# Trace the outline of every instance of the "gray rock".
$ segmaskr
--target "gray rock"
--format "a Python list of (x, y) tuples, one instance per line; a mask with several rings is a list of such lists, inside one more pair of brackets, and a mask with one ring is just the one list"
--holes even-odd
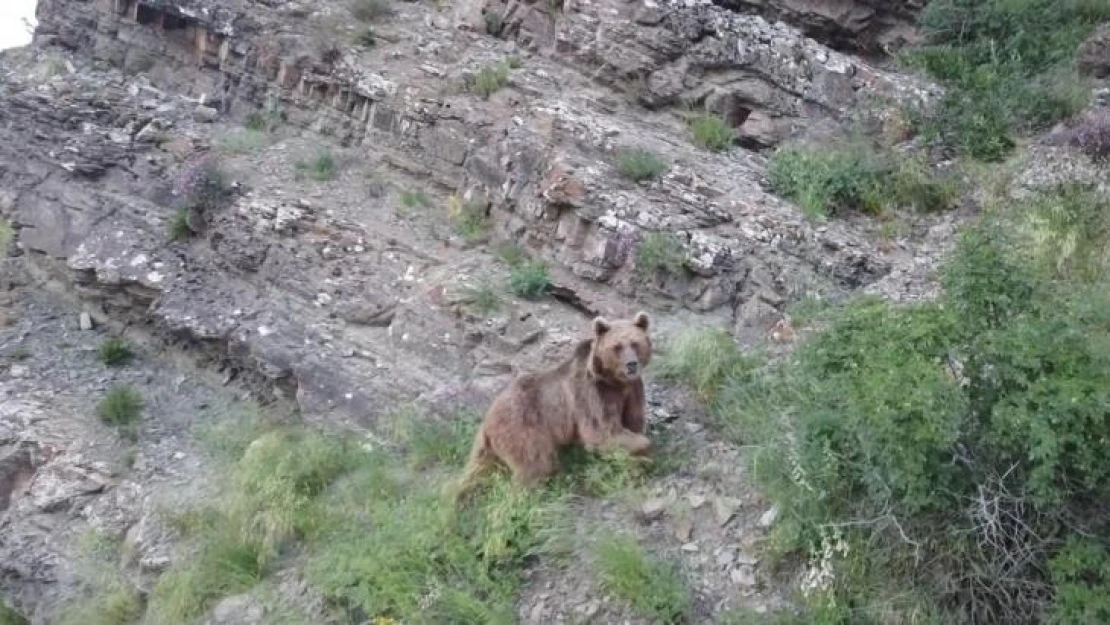
[(82, 311), (79, 316), (79, 328), (84, 331), (93, 330), (93, 321), (91, 316), (88, 312)]
[(1097, 78), (1105, 78), (1110, 77), (1110, 23), (1103, 23), (1096, 30), (1080, 47), (1077, 56), (1077, 66), (1080, 73), (1086, 76)]
[(195, 107), (193, 111), (193, 118), (198, 121), (208, 123), (214, 122), (219, 116), (219, 112), (217, 109), (200, 104)]

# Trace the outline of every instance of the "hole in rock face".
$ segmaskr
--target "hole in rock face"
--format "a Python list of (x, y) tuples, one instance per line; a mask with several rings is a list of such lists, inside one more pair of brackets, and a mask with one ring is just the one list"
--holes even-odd
[(752, 112), (752, 109), (740, 105), (734, 102), (730, 102), (724, 113), (724, 118), (729, 125), (734, 128), (738, 128), (745, 123)]
[(156, 24), (161, 16), (161, 12), (154, 8), (141, 4), (137, 7), (136, 14), (136, 21), (142, 25), (147, 25)]
[(31, 454), (25, 449), (5, 450), (0, 449), (0, 512), (6, 511), (11, 503), (12, 495), (22, 491), (34, 476), (35, 468), (31, 458)]

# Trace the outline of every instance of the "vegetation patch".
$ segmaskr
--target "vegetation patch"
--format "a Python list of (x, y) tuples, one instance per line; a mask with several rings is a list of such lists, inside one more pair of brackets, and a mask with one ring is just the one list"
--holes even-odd
[(0, 217), (0, 258), (7, 256), (11, 244), (14, 239), (15, 234), (14, 229), (11, 224), (7, 219)]
[(351, 5), (351, 11), (353, 16), (358, 20), (364, 22), (374, 22), (389, 17), (393, 14), (393, 8), (388, 0), (354, 0)]
[(83, 536), (79, 566), (79, 575), (88, 595), (74, 599), (62, 607), (58, 621), (59, 625), (130, 625), (138, 622), (145, 610), (145, 604), (141, 593), (116, 572), (116, 564), (120, 559), (122, 550), (119, 541), (94, 533)]
[(934, 0), (927, 5), (921, 17), (921, 32), (927, 44), (905, 55), (908, 66), (922, 68), (943, 84), (947, 92), (934, 112), (916, 117), (915, 125), (931, 139), (951, 145), (974, 158), (986, 161), (1000, 161), (1015, 148), (1015, 134), (1042, 130), (1082, 109), (1088, 102), (1090, 87), (1076, 74), (1075, 57), (1080, 43), (1091, 33), (1098, 22), (1110, 19), (1110, 4), (1096, 0)]
[(111, 337), (102, 342), (98, 349), (97, 356), (98, 361), (107, 366), (120, 366), (128, 363), (133, 359), (134, 354), (129, 344), (125, 341), (117, 337)]
[(686, 254), (681, 242), (675, 235), (668, 233), (651, 232), (644, 236), (636, 248), (636, 269), (642, 274), (660, 274), (679, 275), (685, 265)]
[(656, 559), (646, 553), (634, 539), (626, 535), (603, 537), (594, 548), (594, 566), (603, 589), (629, 604), (641, 616), (666, 624), (684, 623), (689, 616), (691, 605), (690, 592), (675, 566)]
[(300, 161), (296, 164), (296, 168), (298, 177), (307, 176), (314, 180), (324, 182), (334, 180), (338, 172), (338, 164), (336, 159), (330, 151), (324, 150), (311, 160), (307, 161)]
[(797, 555), (806, 563), (807, 622), (892, 622), (926, 614), (936, 622), (1084, 622), (1082, 614), (1101, 621), (1105, 605), (1109, 536), (1110, 464), (1104, 461), (1110, 418), (1110, 287), (1105, 266), (1107, 199), (1090, 189), (1062, 188), (1011, 207), (1000, 207), (965, 232), (944, 271), (945, 293), (936, 301), (897, 307), (866, 297), (824, 313), (829, 326), (800, 345), (788, 360), (750, 369), (723, 336), (684, 336), (667, 351), (664, 371), (691, 384), (709, 403), (716, 423), (733, 439), (756, 447), (754, 475), (781, 509), (767, 547), (769, 556)]
[(135, 440), (138, 435), (138, 424), (144, 405), (143, 397), (135, 390), (126, 386), (116, 386), (111, 389), (98, 405), (97, 410), (97, 415), (103, 423), (115, 427), (121, 436), (129, 440)]
[(704, 112), (694, 116), (689, 123), (695, 145), (712, 151), (719, 152), (728, 150), (733, 143), (735, 136), (735, 131), (723, 118), (715, 114)]
[(172, 241), (177, 242), (181, 242), (186, 240), (193, 234), (188, 224), (188, 209), (182, 208), (175, 211), (169, 222), (167, 229), (168, 238)]
[(471, 90), (483, 98), (487, 99), (508, 84), (510, 73), (512, 66), (509, 62), (503, 62), (480, 69), (471, 79), (470, 86)]
[(536, 300), (546, 295), (550, 288), (550, 279), (547, 264), (540, 260), (526, 260), (510, 268), (509, 281), (509, 289), (515, 294), (526, 299)]
[(475, 284), (464, 289), (463, 295), (467, 304), (476, 312), (480, 314), (487, 315), (499, 310), (503, 304), (501, 290), (488, 279), (482, 279)]
[(780, 149), (773, 156), (769, 172), (769, 182), (775, 192), (797, 203), (808, 217), (815, 219), (850, 210), (876, 215), (894, 207), (908, 207), (923, 212), (935, 212), (951, 207), (959, 195), (960, 188), (951, 175), (943, 175), (931, 170), (920, 157), (897, 156), (883, 153), (863, 144), (857, 143), (841, 150), (830, 146), (793, 146)]
[(669, 164), (665, 159), (652, 151), (640, 148), (621, 150), (617, 156), (618, 169), (622, 176), (634, 182), (657, 179), (668, 170)]
[(455, 231), (466, 243), (473, 244), (483, 240), (487, 235), (490, 225), (490, 220), (488, 214), (488, 205), (480, 201), (461, 202), (458, 197), (452, 196), (448, 211), (451, 220)]

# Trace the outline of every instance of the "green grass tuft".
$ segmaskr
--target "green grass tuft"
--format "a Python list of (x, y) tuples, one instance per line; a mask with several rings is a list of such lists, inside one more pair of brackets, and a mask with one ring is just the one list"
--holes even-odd
[(686, 260), (686, 254), (681, 242), (674, 234), (653, 232), (646, 235), (636, 248), (636, 269), (642, 274), (660, 274), (679, 275), (684, 267)]
[(471, 89), (481, 97), (487, 99), (508, 84), (511, 66), (508, 62), (485, 67), (479, 70), (472, 79)]
[(705, 112), (697, 115), (691, 119), (690, 126), (695, 145), (713, 151), (720, 152), (728, 150), (731, 146), (735, 137), (735, 131), (724, 119), (717, 115)]
[(0, 217), (0, 258), (6, 257), (10, 248), (11, 243), (14, 239), (14, 229), (11, 224), (7, 219)]
[(544, 297), (550, 289), (550, 279), (546, 263), (539, 260), (528, 260), (510, 268), (509, 287), (513, 293), (523, 298), (535, 300)]
[(129, 344), (117, 337), (111, 337), (102, 342), (98, 349), (97, 360), (107, 366), (120, 366), (128, 363), (133, 359), (134, 354)]
[(138, 423), (144, 406), (144, 402), (141, 395), (132, 388), (124, 386), (116, 386), (110, 390), (97, 407), (97, 415), (103, 423), (115, 427), (121, 436), (130, 440), (136, 439), (138, 434)]
[(660, 156), (648, 150), (638, 148), (625, 150), (618, 153), (617, 158), (618, 171), (626, 178), (632, 181), (637, 182), (656, 179), (666, 172), (669, 166), (668, 162)]
[(690, 592), (675, 566), (651, 558), (632, 537), (620, 535), (602, 538), (594, 547), (594, 565), (602, 588), (630, 605), (638, 614), (664, 624), (683, 623), (690, 617), (691, 602)]
[(325, 150), (320, 153), (310, 161), (302, 161), (297, 163), (296, 168), (299, 176), (307, 175), (314, 180), (324, 182), (334, 180), (338, 172), (338, 164), (333, 154), (329, 151)]
[(171, 241), (180, 242), (189, 238), (193, 234), (188, 224), (188, 209), (182, 208), (176, 211), (170, 221), (168, 227), (168, 237)]
[(499, 310), (503, 304), (503, 300), (501, 290), (490, 281), (483, 279), (472, 286), (465, 288), (463, 295), (467, 304), (476, 312), (483, 315), (489, 315)]

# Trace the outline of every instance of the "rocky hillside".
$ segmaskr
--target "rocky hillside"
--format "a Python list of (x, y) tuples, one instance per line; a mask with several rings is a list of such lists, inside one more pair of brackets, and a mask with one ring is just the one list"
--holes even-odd
[[(929, 300), (938, 292), (934, 271), (952, 247), (956, 229), (993, 194), (946, 144), (926, 145), (915, 118), (949, 102), (953, 91), (895, 63), (894, 54), (922, 43), (916, 27), (924, 2), (670, 2), (455, 2), (215, 0), (40, 0), (34, 45), (4, 53), (0, 95), (0, 453), (0, 593), (13, 622), (49, 623), (708, 622), (795, 608), (796, 579), (762, 564), (758, 552), (779, 511), (753, 484), (741, 442), (722, 433), (694, 395), (666, 380), (651, 378), (652, 431), (666, 451), (646, 474), (622, 459), (578, 460), (569, 482), (528, 496), (495, 487), (459, 527), (436, 525), (432, 492), (461, 462), (475, 419), (510, 375), (561, 359), (595, 316), (651, 311), (661, 346), (694, 325), (724, 329), (742, 345), (786, 353), (800, 332), (800, 306), (870, 293), (896, 303)], [(867, 184), (876, 201), (862, 206), (847, 189), (824, 210), (783, 158), (795, 145), (852, 146), (862, 134), (884, 144), (871, 160), (909, 164)], [(1056, 145), (1023, 145), (1010, 177), (1017, 192), (1064, 178), (1101, 179), (1104, 166), (1075, 152), (1095, 140), (1073, 125), (1058, 129)], [(1092, 79), (1106, 78), (1105, 29), (1085, 43), (1077, 66)], [(379, 476), (378, 462), (392, 463), (401, 475)], [(936, 211), (913, 211), (924, 196)]]

